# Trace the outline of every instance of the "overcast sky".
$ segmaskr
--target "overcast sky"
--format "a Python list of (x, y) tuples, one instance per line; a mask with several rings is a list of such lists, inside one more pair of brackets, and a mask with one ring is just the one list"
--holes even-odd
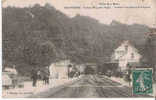
[[(102, 23), (107, 24), (111, 23), (112, 20), (116, 20), (122, 22), (122, 23), (131, 24), (137, 23), (138, 24), (144, 24), (152, 27), (156, 27), (156, 0), (5, 0), (5, 2), (3, 2), (3, 7), (12, 6), (21, 7), (25, 7), (32, 6), (37, 3), (41, 5), (48, 3), (52, 5), (57, 9), (69, 16), (72, 17), (78, 14), (92, 17), (98, 20)], [(132, 8), (126, 9), (127, 8), (115, 9), (116, 8), (108, 9), (92, 9), (86, 10), (88, 9), (64, 9), (65, 6), (70, 6), (74, 5), (75, 6), (79, 6), (79, 4), (82, 8), (82, 6), (91, 5), (97, 5), (100, 3), (120, 3), (121, 6), (127, 6), (125, 5), (132, 6), (149, 6), (152, 8), (140, 8), (136, 9)]]

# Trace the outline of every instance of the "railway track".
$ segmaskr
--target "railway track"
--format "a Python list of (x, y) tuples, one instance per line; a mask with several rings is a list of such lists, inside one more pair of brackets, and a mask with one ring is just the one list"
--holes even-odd
[(103, 98), (124, 97), (150, 97), (146, 95), (139, 96), (141, 95), (132, 95), (132, 89), (128, 87), (124, 86), (123, 85), (119, 83), (106, 78), (101, 76), (95, 75), (86, 75), (77, 81), (73, 83), (63, 86), (62, 88), (58, 87), (57, 91), (54, 92), (54, 89), (53, 92), (51, 91), (52, 89), (42, 94), (47, 94), (42, 96), (42, 97), (47, 98)]

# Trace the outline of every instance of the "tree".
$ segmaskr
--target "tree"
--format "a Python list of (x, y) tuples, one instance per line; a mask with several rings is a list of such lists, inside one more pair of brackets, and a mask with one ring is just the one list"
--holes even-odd
[(156, 36), (155, 32), (156, 34), (156, 29), (152, 29), (150, 33), (148, 35), (145, 45), (145, 51), (144, 52), (146, 60), (146, 64), (150, 67), (152, 67), (154, 71), (153, 70), (154, 73), (154, 77), (156, 81), (156, 76), (155, 78), (156, 74)]
[(55, 46), (49, 41), (43, 43), (39, 43), (34, 40), (35, 41), (31, 40), (33, 41), (27, 42), (27, 44), (25, 46), (23, 50), (23, 58), (25, 61), (27, 63), (34, 66), (41, 67), (49, 66), (56, 57), (56, 53), (57, 55), (55, 48)]

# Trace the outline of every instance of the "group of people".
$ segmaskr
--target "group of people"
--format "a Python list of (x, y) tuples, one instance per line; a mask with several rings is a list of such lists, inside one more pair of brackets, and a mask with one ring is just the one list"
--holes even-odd
[(43, 69), (38, 69), (38, 70), (34, 68), (32, 69), (31, 74), (31, 78), (33, 82), (32, 85), (34, 88), (36, 85), (38, 80), (43, 80), (44, 84), (49, 84), (49, 77), (50, 75), (49, 68), (47, 67)]
[(69, 69), (68, 73), (68, 77), (70, 77), (71, 78), (80, 76), (80, 71), (75, 67), (71, 65), (68, 66)]

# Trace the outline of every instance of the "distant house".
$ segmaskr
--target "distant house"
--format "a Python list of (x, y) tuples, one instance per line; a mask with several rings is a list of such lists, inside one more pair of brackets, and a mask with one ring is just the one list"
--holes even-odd
[(53, 63), (49, 66), (50, 76), (51, 78), (58, 79), (67, 79), (68, 78), (68, 74), (69, 70), (70, 70), (68, 66), (73, 64), (69, 61), (71, 60), (63, 60)]
[(5, 86), (17, 85), (17, 77), (18, 73), (16, 69), (15, 70), (15, 66), (12, 67), (14, 68), (9, 67), (5, 67), (2, 72), (2, 85)]
[(84, 66), (85, 64), (84, 73), (87, 74), (93, 74), (97, 73), (98, 69), (97, 64), (95, 63), (85, 63)]
[(128, 63), (140, 63), (141, 57), (142, 57), (139, 53), (137, 49), (128, 41), (124, 41), (117, 49), (115, 49), (113, 53), (111, 58), (112, 62), (117, 62), (121, 71), (128, 69), (127, 68)]
[(103, 74), (109, 71), (116, 72), (118, 69), (118, 63), (112, 62), (106, 62), (104, 63), (99, 65), (98, 68), (98, 72), (102, 74)]

